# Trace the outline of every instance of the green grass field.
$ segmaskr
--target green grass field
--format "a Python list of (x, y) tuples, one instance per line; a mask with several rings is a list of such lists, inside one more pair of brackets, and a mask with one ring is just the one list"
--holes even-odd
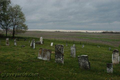
[[(116, 47), (102, 44), (98, 43), (90, 43), (75, 41), (67, 41), (68, 46), (66, 46), (66, 41), (62, 40), (56, 40), (44, 39), (44, 44), (42, 45), (36, 45), (36, 47), (37, 48), (33, 49), (30, 47), (30, 43), (29, 41), (33, 38), (27, 37), (27, 39), (28, 40), (24, 41), (24, 37), (20, 37), (19, 40), (18, 42), (17, 40), (17, 46), (14, 46), (14, 41), (11, 37), (10, 40), (10, 45), (8, 46), (6, 46), (5, 38), (0, 38), (0, 71), (1, 77), (0, 75), (0, 80), (120, 80), (120, 64), (114, 65), (113, 66), (113, 74), (108, 74), (106, 70), (106, 65), (107, 63), (111, 63), (112, 56), (112, 52), (115, 48), (116, 49), (120, 50), (119, 47)], [(88, 55), (91, 66), (91, 69), (87, 70), (83, 69), (80, 69), (78, 63), (78, 58), (72, 58), (70, 55), (70, 48), (73, 44), (73, 42), (76, 46), (77, 50), (76, 55)], [(64, 46), (64, 66), (63, 64), (55, 63), (55, 55), (54, 53), (56, 44), (63, 44)], [(38, 55), (39, 48), (44, 48), (52, 50), (53, 52), (51, 55), (51, 60), (49, 61), (45, 61), (37, 59)], [(14, 73), (18, 73), (22, 74), (26, 73), (28, 74), (33, 73), (33, 74), (37, 73), (40, 75), (32, 76), (26, 76), (28, 77), (22, 76), (17, 77), (9, 76), (5, 76), (7, 72), (7, 74)], [(50, 45), (51, 42), (54, 42), (54, 46), (52, 48)], [(37, 41), (39, 41), (39, 38), (34, 38)], [(109, 47), (113, 48), (111, 49), (113, 50), (109, 51)], [(83, 49), (82, 46), (84, 43), (85, 47)], [(21, 45), (25, 45), (25, 47), (21, 47)], [(98, 44), (100, 47), (99, 49), (97, 46)]]

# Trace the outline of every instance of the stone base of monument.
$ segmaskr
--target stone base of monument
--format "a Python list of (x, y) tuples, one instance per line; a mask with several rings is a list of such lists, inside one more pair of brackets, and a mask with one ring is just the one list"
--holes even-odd
[(40, 48), (38, 54), (38, 59), (47, 60), (49, 60), (47, 61), (51, 60), (51, 50)]
[(83, 69), (90, 69), (90, 63), (88, 59), (88, 55), (80, 55), (82, 56), (78, 56), (79, 67)]
[(107, 73), (113, 73), (113, 64), (111, 63), (107, 63)]

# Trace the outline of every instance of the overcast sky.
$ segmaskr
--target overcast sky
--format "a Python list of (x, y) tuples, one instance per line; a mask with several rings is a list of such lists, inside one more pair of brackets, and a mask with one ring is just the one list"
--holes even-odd
[(120, 0), (11, 0), (12, 4), (13, 5), (17, 4), (21, 6), (22, 10), (25, 15), (26, 19), (26, 24), (27, 24), (29, 29), (57, 29), (74, 30), (109, 30), (120, 31)]

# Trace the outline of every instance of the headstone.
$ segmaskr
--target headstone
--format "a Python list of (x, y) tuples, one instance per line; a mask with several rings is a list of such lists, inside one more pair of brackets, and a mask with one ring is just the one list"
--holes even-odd
[(51, 42), (51, 46), (53, 46), (53, 42)]
[(113, 64), (112, 63), (108, 63), (107, 66), (107, 73), (113, 73)]
[(84, 44), (83, 43), (82, 48), (84, 48)]
[(9, 38), (6, 38), (6, 44), (8, 47), (9, 43)]
[(43, 44), (43, 37), (40, 37), (40, 43)]
[(111, 51), (111, 47), (109, 47), (109, 51)]
[(80, 55), (82, 56), (78, 56), (79, 67), (83, 69), (90, 69), (90, 63), (88, 59), (88, 55)]
[(33, 40), (33, 49), (35, 49), (35, 40)]
[(73, 44), (73, 47), (75, 47), (75, 44)]
[(16, 39), (14, 39), (14, 45), (17, 46)]
[(56, 63), (60, 63), (64, 64), (64, 46), (62, 45), (55, 45), (55, 61)]
[(34, 50), (35, 48), (35, 39), (33, 39), (30, 44), (30, 48), (31, 46)]
[(117, 49), (113, 51), (112, 58), (112, 63), (115, 64), (119, 64), (119, 51)]
[(40, 48), (39, 51), (38, 55), (38, 59), (47, 60), (49, 61), (51, 58), (51, 50), (45, 49)]
[(76, 47), (72, 46), (71, 49), (71, 55), (72, 57), (76, 57)]

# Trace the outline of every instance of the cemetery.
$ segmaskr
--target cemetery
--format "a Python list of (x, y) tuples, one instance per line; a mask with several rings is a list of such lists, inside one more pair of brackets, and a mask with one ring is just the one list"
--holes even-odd
[[(40, 75), (29, 77), (5, 77), (1, 75), (1, 77), (0, 78), (12, 80), (14, 79), (21, 80), (28, 80), (26, 79), (35, 80), (39, 79), (42, 80), (64, 80), (68, 79), (73, 80), (85, 80), (89, 79), (94, 80), (119, 80), (120, 78), (120, 62), (119, 47), (112, 46), (110, 45), (96, 43), (88, 43), (80, 41), (74, 41), (62, 40), (44, 39), (44, 37), (38, 37), (40, 38), (32, 37), (17, 37), (14, 39), (9, 36), (8, 38), (2, 37), (0, 39), (0, 74), (3, 73), (37, 73)], [(99, 48), (98, 46), (99, 44)]]

